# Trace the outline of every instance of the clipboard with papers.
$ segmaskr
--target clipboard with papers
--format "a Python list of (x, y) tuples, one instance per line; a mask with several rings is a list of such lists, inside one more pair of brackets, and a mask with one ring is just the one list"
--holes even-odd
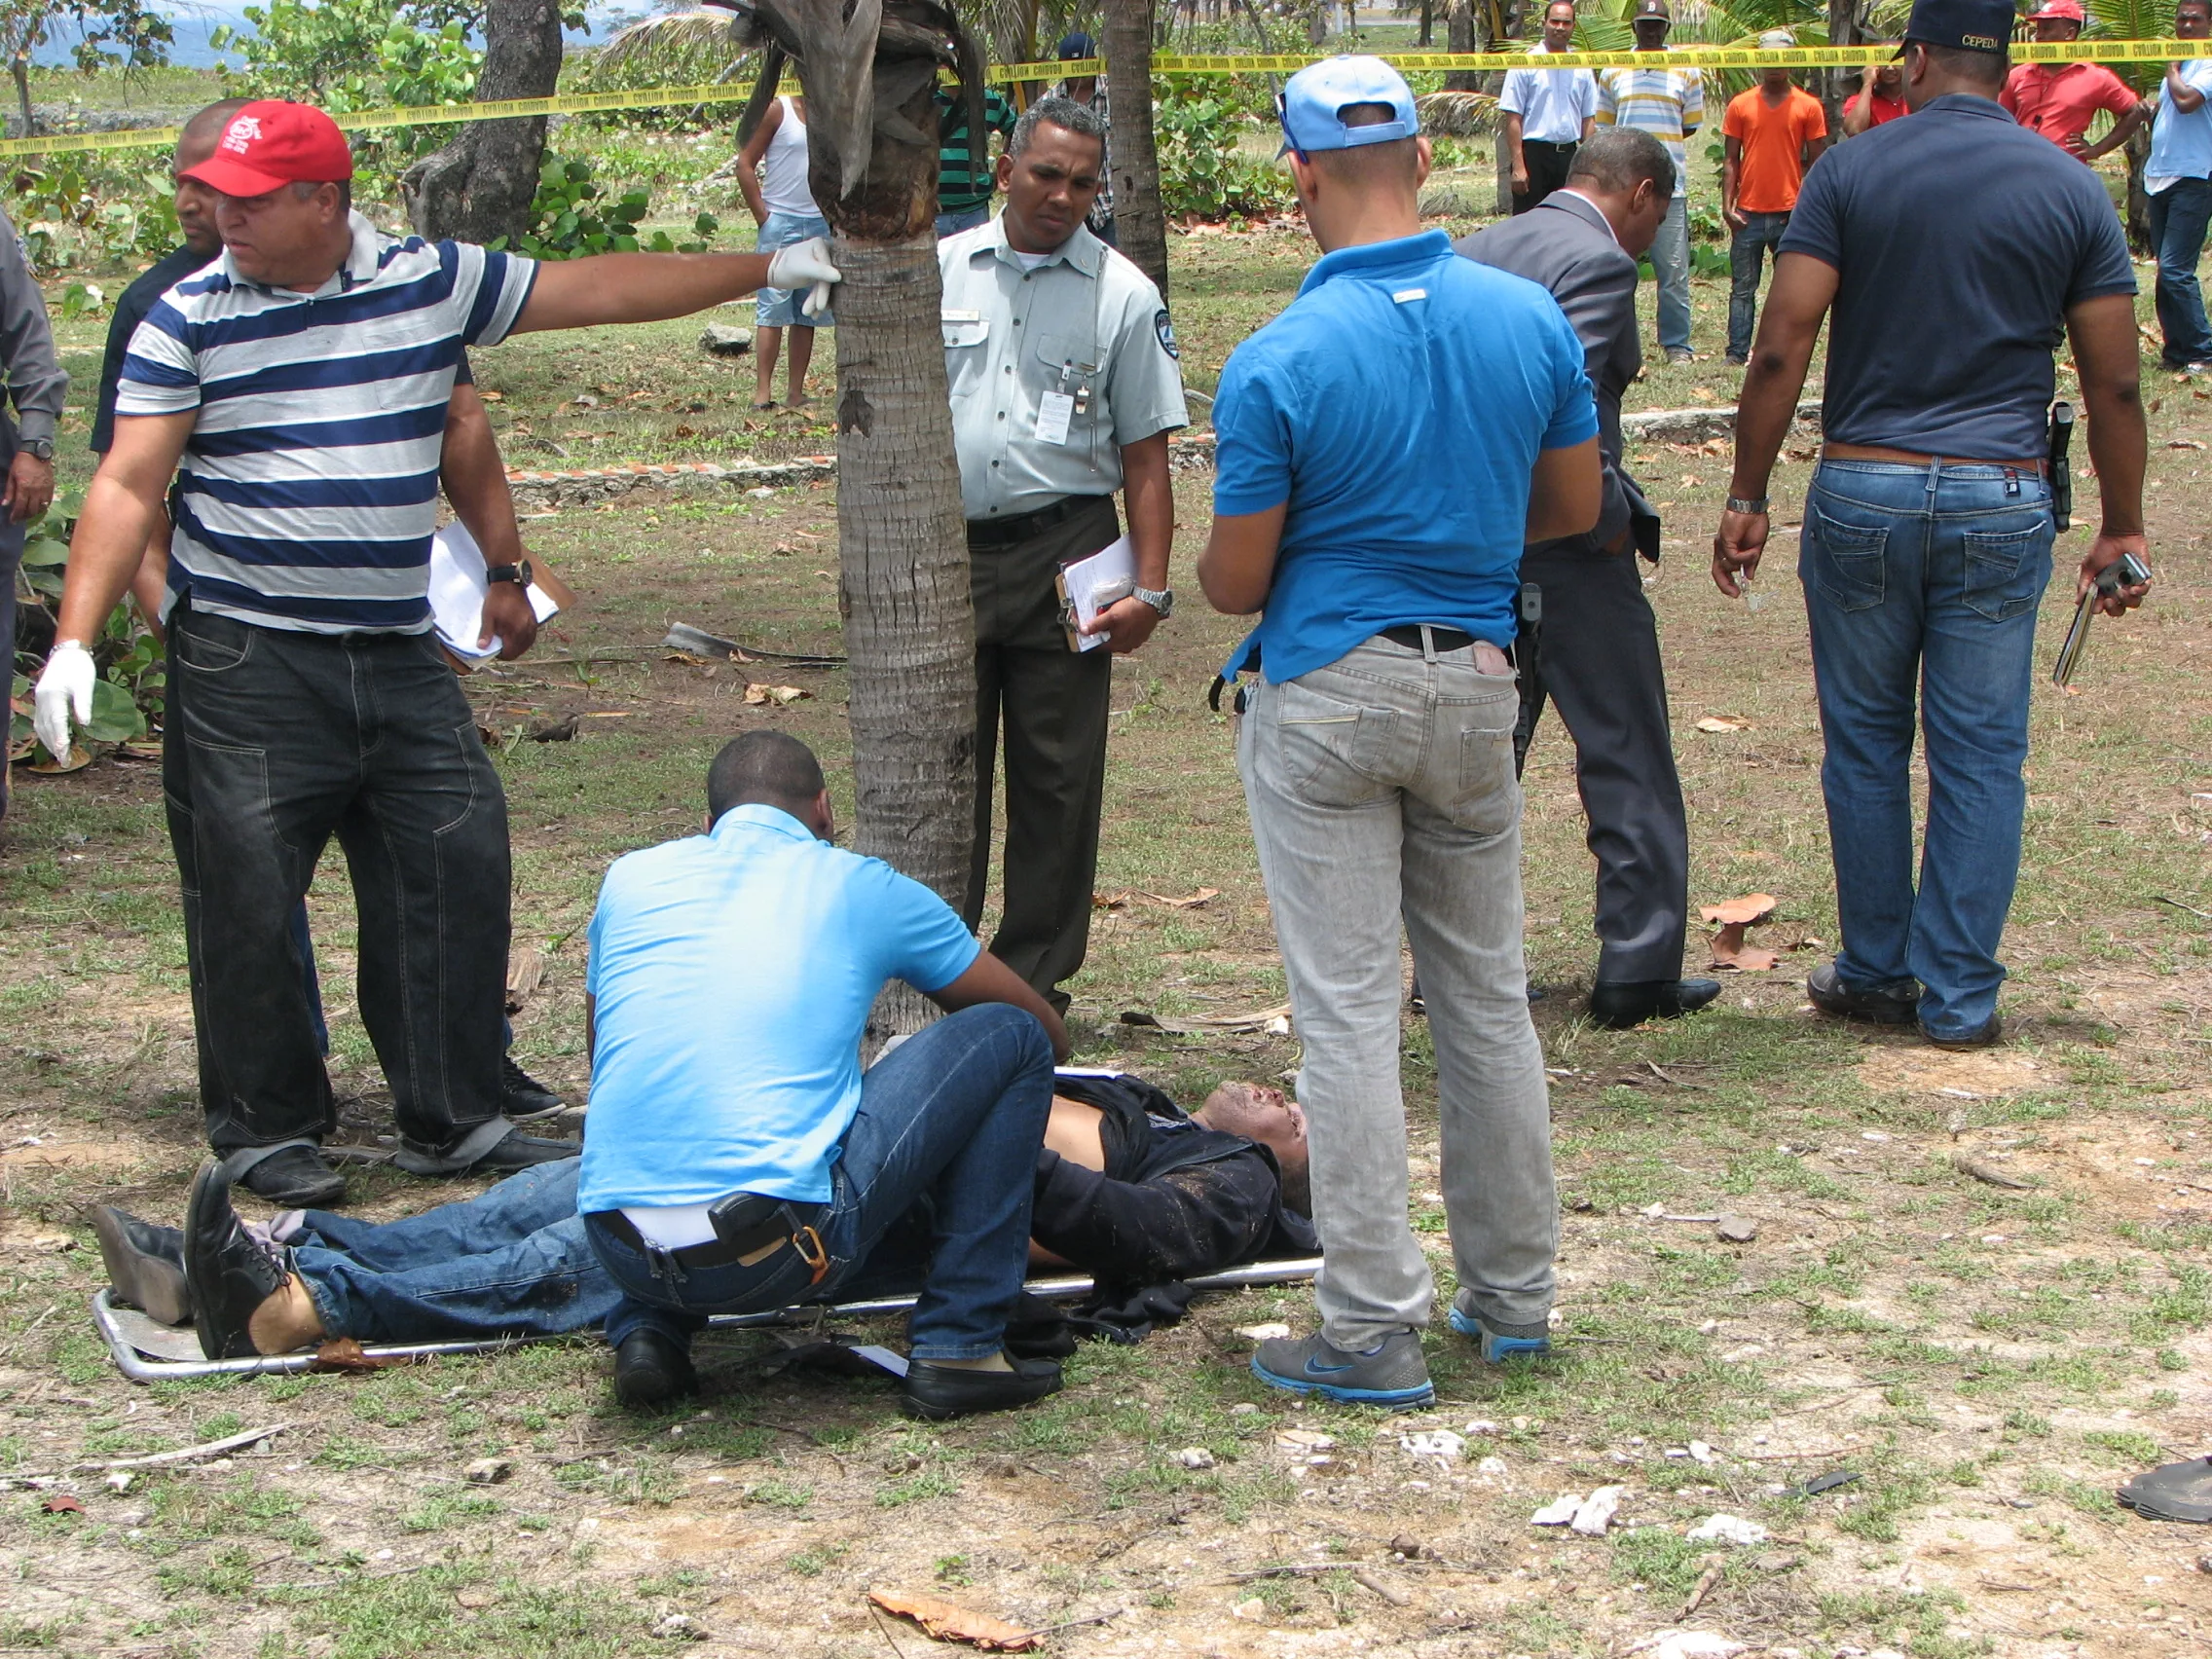
[[(483, 607), (488, 584), (484, 557), (472, 535), (458, 519), (434, 533), (428, 571), (428, 598), (438, 642), (462, 669), (497, 657), (502, 645), (496, 636), (488, 647), (479, 646)], [(535, 568), (532, 584), (527, 590), (536, 619), (542, 623), (574, 601), (572, 593), (548, 571)]]
[(1102, 612), (1135, 592), (1136, 576), (1131, 544), (1125, 535), (1095, 554), (1061, 567), (1055, 582), (1063, 625), (1070, 649), (1080, 652), (1101, 647), (1109, 642), (1105, 633), (1088, 633)]

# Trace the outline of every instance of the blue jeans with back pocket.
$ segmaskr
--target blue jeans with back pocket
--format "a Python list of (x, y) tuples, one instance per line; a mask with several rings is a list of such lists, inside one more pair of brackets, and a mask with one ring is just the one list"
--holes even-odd
[[(1861, 990), (1917, 978), (1921, 1025), (1936, 1038), (1966, 1037), (1981, 1030), (1994, 1013), (2005, 971), (1997, 955), (2016, 881), (2025, 799), (2024, 777), (2037, 609), (2050, 573), (2054, 530), (2046, 482), (2031, 467), (1826, 461), (1818, 468), (1806, 502), (1800, 553), (1825, 753), (1823, 775), (1843, 939), (1836, 969), (1847, 985)], [(1914, 879), (1911, 761), (1918, 697), (1930, 795), (1917, 890)]]

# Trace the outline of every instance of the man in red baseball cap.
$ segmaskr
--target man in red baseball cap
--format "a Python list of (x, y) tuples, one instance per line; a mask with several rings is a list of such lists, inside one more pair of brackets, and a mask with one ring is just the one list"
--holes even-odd
[[(2023, 63), (2012, 68), (1998, 101), (2025, 128), (2040, 132), (2087, 164), (2120, 147), (2154, 115), (2154, 108), (2106, 66), (2087, 62)], [(2086, 18), (2080, 0), (2046, 0), (2029, 18), (2039, 43), (2064, 43), (2078, 39)], [(2098, 110), (2109, 110), (2116, 119), (2112, 128), (2093, 147), (2083, 137)]]
[[(804, 290), (817, 313), (839, 276), (821, 239), (763, 254), (609, 254), (546, 265), (505, 252), (381, 233), (350, 207), (351, 158), (343, 132), (319, 109), (261, 99), (232, 113), (207, 158), (183, 174), (214, 191), (222, 255), (166, 289), (132, 335), (116, 392), (114, 433), (78, 522), (53, 652), (37, 683), (37, 725), (55, 753), (66, 753), (70, 720), (89, 721), (94, 671), (88, 648), (129, 584), (176, 479), (166, 618), (169, 660), (164, 767), (172, 845), (179, 863), (203, 1110), (227, 1177), (277, 1204), (328, 1203), (343, 1187), (319, 1150), (336, 1113), (290, 927), (322, 848), (335, 836), (351, 866), (361, 931), (357, 1008), (393, 1092), (401, 1168), (417, 1174), (502, 1173), (575, 1154), (575, 1143), (525, 1136), (502, 1112), (503, 999), (509, 934), (509, 857), (503, 793), (463, 696), (434, 645), (427, 574), (449, 405), (465, 351), (516, 332), (674, 318), (769, 286)], [(511, 609), (532, 570), (522, 560), (490, 568), (486, 613)]]

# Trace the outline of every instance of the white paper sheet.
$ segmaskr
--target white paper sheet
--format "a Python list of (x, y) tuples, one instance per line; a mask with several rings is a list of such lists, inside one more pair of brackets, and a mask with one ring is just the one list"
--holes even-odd
[[(1064, 567), (1062, 575), (1079, 631), (1093, 628), (1101, 610), (1128, 597), (1135, 584), (1133, 550), (1125, 535), (1095, 554)], [(1089, 650), (1107, 645), (1107, 635), (1085, 633), (1078, 643), (1079, 650)]]
[[(478, 646), (487, 583), (483, 554), (465, 527), (456, 519), (434, 535), (428, 572), (428, 598), (437, 634), (442, 644), (456, 655), (475, 662), (498, 656), (502, 644), (496, 636), (488, 648)], [(535, 615), (540, 624), (559, 611), (559, 605), (538, 586), (527, 589)]]

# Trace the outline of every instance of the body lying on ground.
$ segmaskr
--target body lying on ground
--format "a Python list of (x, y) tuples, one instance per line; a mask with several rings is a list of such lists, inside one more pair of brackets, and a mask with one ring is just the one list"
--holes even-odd
[[(1164, 1092), (1135, 1077), (1064, 1075), (1057, 1079), (1047, 1137), (1036, 1165), (1032, 1262), (1088, 1272), (1103, 1286), (1135, 1287), (1198, 1276), (1258, 1259), (1311, 1254), (1303, 1114), (1275, 1088), (1238, 1082), (1220, 1086), (1197, 1115), (1186, 1115)], [(514, 1174), (475, 1198), (384, 1224), (318, 1210), (281, 1211), (263, 1232), (272, 1248), (289, 1252), (290, 1279), (248, 1322), (256, 1352), (283, 1352), (334, 1337), (380, 1343), (558, 1336), (600, 1327), (619, 1293), (590, 1248), (576, 1206), (578, 1163), (570, 1160)], [(178, 1326), (194, 1317), (179, 1233), (107, 1206), (95, 1214), (95, 1227), (116, 1297)], [(913, 1290), (926, 1265), (927, 1219), (918, 1215), (890, 1233), (844, 1298)]]

